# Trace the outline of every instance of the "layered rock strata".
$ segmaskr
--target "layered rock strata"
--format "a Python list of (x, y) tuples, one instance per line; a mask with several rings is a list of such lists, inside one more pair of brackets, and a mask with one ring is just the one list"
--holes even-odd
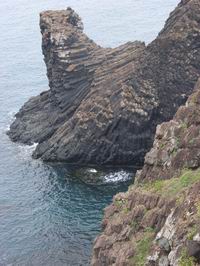
[(39, 143), (33, 154), (34, 158), (41, 158), (48, 161), (62, 161), (86, 164), (128, 164), (133, 165), (142, 163), (145, 154), (150, 148), (153, 142), (156, 125), (171, 118), (179, 106), (184, 103), (187, 97), (192, 91), (195, 83), (200, 73), (200, 2), (196, 0), (182, 0), (176, 9), (172, 12), (163, 29), (155, 40), (147, 46), (140, 42), (131, 42), (116, 48), (102, 48), (87, 37), (83, 32), (83, 25), (79, 16), (71, 9), (60, 11), (47, 11), (40, 14), (40, 24), (42, 36), (42, 48), (47, 69), (50, 90), (44, 92), (37, 96), (30, 99), (20, 110), (16, 115), (16, 119), (10, 128), (9, 135), (12, 140), (28, 144)]
[(135, 185), (132, 185), (127, 193), (122, 193), (115, 196), (112, 204), (106, 208), (103, 223), (103, 232), (95, 241), (93, 253), (92, 265), (97, 266), (106, 265), (112, 265), (125, 266), (129, 265), (142, 266), (191, 266), (200, 265), (200, 157), (200, 79), (196, 84), (194, 92), (189, 98), (185, 106), (180, 107), (172, 120), (157, 127), (155, 139), (153, 147), (150, 152), (146, 155), (143, 169), (137, 172), (137, 179)]

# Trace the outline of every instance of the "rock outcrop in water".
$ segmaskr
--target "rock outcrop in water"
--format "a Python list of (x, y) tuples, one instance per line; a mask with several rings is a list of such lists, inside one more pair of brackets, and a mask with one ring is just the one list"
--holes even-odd
[(10, 128), (9, 135), (12, 140), (28, 144), (39, 143), (33, 155), (34, 158), (39, 158), (50, 161), (63, 161), (89, 164), (142, 164), (145, 152), (151, 148), (156, 125), (171, 118), (179, 106), (184, 103), (187, 97), (192, 91), (195, 83), (200, 73), (200, 2), (196, 0), (182, 0), (176, 9), (172, 12), (163, 29), (155, 40), (146, 47), (144, 43), (138, 42), (131, 42), (116, 48), (102, 48), (89, 39), (83, 32), (83, 25), (79, 16), (71, 9), (60, 11), (48, 11), (41, 13), (40, 22), (42, 37), (42, 48), (46, 65), (50, 89), (29, 100), (16, 115), (16, 119)]
[(172, 120), (157, 127), (155, 139), (153, 147), (149, 153), (145, 156), (145, 164), (142, 170), (137, 172), (136, 184), (131, 186), (127, 193), (122, 193), (115, 196), (112, 204), (106, 208), (103, 223), (103, 233), (96, 239), (93, 251), (92, 266), (103, 266), (111, 265), (126, 266), (130, 265), (141, 266), (195, 266), (200, 265), (200, 157), (200, 79), (195, 88), (194, 92), (189, 98), (185, 106), (180, 107)]

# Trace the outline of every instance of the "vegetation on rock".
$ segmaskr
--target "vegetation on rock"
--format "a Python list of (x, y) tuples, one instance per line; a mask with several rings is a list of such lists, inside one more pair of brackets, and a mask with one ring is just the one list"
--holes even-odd
[(145, 265), (146, 259), (148, 254), (149, 254), (151, 246), (152, 246), (153, 236), (154, 238), (155, 234), (154, 230), (150, 228), (146, 228), (144, 233), (141, 235), (141, 239), (136, 241), (135, 248), (135, 253), (133, 257), (133, 258), (130, 259), (130, 263), (134, 265)]
[[(196, 85), (194, 93), (189, 98), (185, 106), (180, 107), (175, 115), (173, 120), (163, 124), (157, 128), (154, 144), (150, 152), (146, 155), (145, 164), (142, 170), (137, 172), (136, 183), (129, 188), (128, 192), (119, 194), (114, 197), (113, 204), (106, 208), (103, 224), (103, 232), (95, 241), (92, 263), (93, 266), (106, 265), (122, 265), (149, 266), (154, 265), (193, 266), (200, 265), (200, 157), (200, 115), (200, 79)], [(145, 232), (148, 227), (152, 228), (154, 232)], [(124, 208), (128, 208), (129, 212), (123, 212)], [(105, 264), (101, 262), (102, 257)]]
[[(194, 170), (185, 169), (179, 177), (172, 178), (168, 180), (159, 180), (147, 182), (146, 184), (141, 184), (141, 187), (146, 190), (153, 193), (157, 193), (165, 197), (176, 197), (180, 194), (179, 193), (184, 191), (184, 190), (189, 188), (194, 184), (199, 181), (200, 181), (200, 169)], [(199, 206), (199, 212), (200, 210), (200, 204)]]

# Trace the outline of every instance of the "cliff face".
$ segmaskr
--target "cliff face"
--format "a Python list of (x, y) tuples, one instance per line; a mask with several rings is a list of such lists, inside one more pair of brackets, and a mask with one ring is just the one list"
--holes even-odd
[(200, 79), (196, 84), (194, 92), (189, 98), (185, 106), (180, 107), (172, 120), (157, 127), (155, 139), (153, 147), (150, 152), (146, 155), (143, 169), (137, 172), (136, 183), (130, 187), (128, 192), (119, 194), (115, 196), (112, 204), (106, 208), (103, 223), (103, 232), (95, 241), (93, 253), (92, 265), (98, 266), (101, 265), (131, 265), (140, 266), (144, 265), (167, 266), (191, 266), (200, 265), (200, 157)]
[(168, 179), (180, 175), (182, 169), (197, 169), (200, 165), (200, 114), (200, 80), (198, 80), (193, 94), (189, 98), (185, 106), (180, 107), (177, 112), (173, 119), (169, 122), (161, 124), (157, 128), (153, 147), (150, 152), (146, 154), (144, 166), (141, 172), (138, 173), (137, 180), (140, 183), (144, 181), (151, 181), (155, 179)]
[(34, 142), (39, 143), (33, 154), (34, 158), (40, 158), (44, 160), (99, 164), (142, 164), (145, 153), (152, 146), (156, 125), (171, 118), (179, 106), (184, 103), (187, 97), (192, 91), (195, 83), (200, 73), (200, 15), (199, 11), (200, 5), (199, 0), (181, 1), (181, 2), (167, 21), (165, 27), (151, 44), (145, 47), (144, 43), (138, 42), (129, 43), (113, 49), (100, 47), (87, 37), (83, 32), (83, 25), (79, 16), (70, 8), (63, 11), (47, 11), (42, 13), (40, 17), (40, 24), (42, 36), (42, 48), (47, 69), (50, 90), (30, 99), (16, 115), (16, 119), (10, 128), (9, 135), (12, 140), (30, 144)]

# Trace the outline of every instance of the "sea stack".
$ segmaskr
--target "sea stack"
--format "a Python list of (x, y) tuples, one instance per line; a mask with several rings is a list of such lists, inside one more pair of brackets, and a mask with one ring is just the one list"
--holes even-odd
[(38, 143), (37, 147), (33, 154), (33, 158), (40, 158), (45, 161), (61, 161), (85, 164), (138, 165), (142, 163), (146, 152), (151, 148), (157, 124), (171, 119), (180, 105), (184, 103), (191, 93), (200, 73), (200, 0), (182, 0), (176, 9), (172, 12), (163, 29), (155, 40), (147, 46), (141, 42), (130, 42), (115, 48), (102, 48), (86, 36), (83, 32), (83, 24), (79, 16), (70, 8), (60, 11), (47, 11), (40, 14), (40, 25), (42, 37), (42, 49), (46, 65), (50, 89), (31, 99), (19, 110), (8, 134), (12, 140), (27, 144)]

